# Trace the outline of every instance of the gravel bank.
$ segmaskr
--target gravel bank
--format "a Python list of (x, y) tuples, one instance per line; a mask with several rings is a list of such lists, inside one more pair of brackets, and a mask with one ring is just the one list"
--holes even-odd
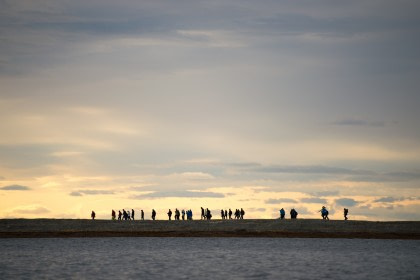
[(388, 222), (321, 220), (304, 219), (290, 220), (269, 219), (247, 220), (221, 220), (203, 221), (199, 220), (189, 221), (164, 221), (160, 220), (154, 221), (122, 221), (75, 219), (1, 219), (0, 224), (0, 238), (31, 237), (127, 237), (143, 236), (154, 237), (291, 237), (314, 238), (375, 238), (398, 239), (420, 239), (420, 222)]

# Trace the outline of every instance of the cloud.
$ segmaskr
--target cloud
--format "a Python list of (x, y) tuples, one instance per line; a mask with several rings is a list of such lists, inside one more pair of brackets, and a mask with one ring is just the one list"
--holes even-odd
[(346, 206), (350, 207), (355, 206), (359, 204), (360, 203), (354, 200), (355, 199), (347, 198), (339, 198), (341, 199), (337, 199), (336, 198), (335, 203), (342, 206)]
[(373, 201), (375, 202), (394, 202), (400, 200), (392, 197), (383, 197), (375, 200)]
[(133, 198), (137, 199), (150, 198), (157, 198), (176, 197), (200, 197), (217, 198), (221, 198), (225, 197), (224, 194), (212, 192), (208, 192), (188, 191), (160, 191), (158, 192), (154, 192), (146, 194), (138, 195), (137, 195)]
[(360, 119), (344, 119), (342, 120), (333, 122), (332, 124), (334, 125), (341, 126), (366, 126), (377, 127), (381, 127), (385, 126), (385, 123), (382, 121), (368, 121)]
[(273, 204), (290, 203), (297, 203), (297, 201), (293, 199), (285, 198), (281, 198), (279, 199), (269, 199), (265, 201), (265, 203), (269, 204)]
[(113, 191), (103, 190), (80, 190), (78, 191), (74, 191), (69, 194), (71, 196), (75, 196), (92, 195), (105, 195), (114, 194), (114, 192)]
[(372, 171), (362, 170), (356, 170), (338, 167), (334, 167), (318, 165), (286, 166), (273, 165), (271, 166), (265, 166), (246, 169), (252, 172), (271, 173), (285, 173), (308, 174), (322, 174), (343, 175), (365, 175), (372, 174)]
[(315, 198), (304, 198), (300, 199), (301, 202), (306, 203), (316, 203), (324, 204), (328, 203), (326, 199), (318, 198), (313, 197)]
[(335, 196), (339, 195), (339, 191), (318, 191), (320, 192), (316, 192), (310, 193), (311, 195), (319, 197), (331, 196)]
[(0, 188), (0, 190), (21, 190), (23, 191), (30, 190), (32, 189), (26, 186), (16, 185), (8, 185), (10, 186), (5, 186)]
[(50, 210), (42, 206), (36, 205), (29, 205), (27, 206), (23, 206), (16, 208), (15, 208), (11, 211), (12, 213), (21, 214), (42, 214), (49, 213), (50, 211)]
[(83, 194), (79, 192), (73, 191), (75, 192), (72, 192), (68, 195), (73, 196), (83, 196)]

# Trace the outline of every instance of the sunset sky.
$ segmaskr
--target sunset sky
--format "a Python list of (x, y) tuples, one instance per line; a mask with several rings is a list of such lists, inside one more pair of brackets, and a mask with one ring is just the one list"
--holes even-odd
[(299, 213), (298, 218), (320, 218), (319, 210), (325, 204), (333, 219), (342, 219), (344, 207), (349, 208), (349, 219), (386, 220), (420, 220), (420, 2), (415, 0), (305, 1), (182, 1), (110, 1), (2, 0), (0, 4), (0, 218), (89, 218), (93, 209), (99, 218), (110, 218), (111, 209), (143, 209), (148, 219), (152, 208), (157, 209), (158, 219), (166, 219), (167, 208), (192, 209), (197, 219), (200, 206), (211, 208), (218, 219), (220, 209), (245, 208), (245, 218), (277, 218), (283, 206), (288, 213), (293, 206)]

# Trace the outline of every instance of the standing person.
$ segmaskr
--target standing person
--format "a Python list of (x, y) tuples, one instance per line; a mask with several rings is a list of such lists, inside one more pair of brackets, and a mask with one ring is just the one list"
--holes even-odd
[(241, 208), (240, 213), (240, 218), (243, 219), (245, 214), (245, 210), (244, 212), (243, 208)]
[(141, 220), (144, 220), (144, 212), (145, 211), (141, 210)]
[(119, 209), (118, 220), (121, 220), (122, 214), (120, 210)]
[(232, 219), (232, 213), (233, 213), (231, 209), (229, 207), (229, 219)]
[(295, 208), (291, 209), (290, 213), (291, 217), (291, 219), (296, 219), (298, 214), (296, 210), (294, 209)]
[(172, 212), (170, 208), (167, 214), (169, 218), (169, 220), (171, 220)]
[(191, 209), (189, 211), (189, 216), (190, 214), (189, 219), (192, 220), (193, 220), (193, 213)]
[(182, 220), (185, 220), (185, 215), (186, 213), (184, 209), (182, 209)]
[(228, 217), (228, 213), (227, 210), (224, 211), (225, 219), (229, 218)]
[(224, 210), (221, 210), (221, 218), (224, 219), (225, 219)]
[(133, 208), (132, 211), (132, 215), (131, 213), (132, 220), (136, 220), (134, 219), (135, 213), (134, 209)]
[(130, 213), (129, 209), (127, 212), (127, 219), (130, 220), (131, 220)]
[(125, 209), (123, 209), (123, 219), (126, 220), (127, 220), (127, 211), (126, 213)]
[(348, 209), (346, 208), (344, 208), (344, 219), (347, 220), (348, 220), (348, 216), (347, 218), (348, 213)]
[(281, 207), (280, 214), (280, 218), (283, 219), (284, 219), (285, 215), (285, 210), (282, 208)]
[(155, 221), (156, 216), (156, 212), (153, 208), (152, 211), (152, 217), (151, 215), (153, 221), (154, 219)]
[(205, 208), (201, 207), (201, 219), (205, 219), (205, 216), (204, 209)]
[(112, 214), (111, 212), (112, 220), (116, 220), (116, 213), (112, 208)]
[(96, 214), (92, 209), (91, 216), (92, 220), (94, 220), (96, 216)]
[(212, 214), (211, 216), (211, 212), (207, 207), (206, 212), (206, 216), (207, 220), (211, 220)]

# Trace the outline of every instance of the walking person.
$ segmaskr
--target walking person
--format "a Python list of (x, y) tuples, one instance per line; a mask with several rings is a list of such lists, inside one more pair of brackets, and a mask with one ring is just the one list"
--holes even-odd
[(134, 219), (135, 212), (133, 208), (132, 210), (132, 214), (131, 215), (133, 221)]
[(280, 218), (283, 219), (285, 218), (285, 211), (282, 207), (280, 210)]
[(203, 207), (201, 207), (201, 219), (205, 219), (205, 212)]
[(185, 220), (185, 215), (186, 213), (184, 209), (182, 211), (182, 220)]
[(244, 212), (243, 208), (241, 208), (240, 213), (240, 219), (243, 219), (245, 214), (245, 210)]
[(152, 216), (151, 214), (152, 220), (155, 220), (156, 216), (156, 212), (153, 208), (152, 211)]
[(232, 213), (233, 213), (231, 209), (229, 207), (229, 219), (232, 219)]
[(141, 220), (144, 220), (144, 212), (145, 211), (141, 210)]
[(348, 216), (347, 218), (348, 213), (348, 209), (346, 208), (344, 208), (344, 219), (347, 220), (348, 220)]
[(221, 218), (224, 219), (225, 219), (224, 210), (221, 210)]
[(116, 220), (116, 213), (112, 208), (112, 213), (111, 214), (112, 220)]
[(121, 220), (122, 218), (122, 213), (119, 209), (118, 220)]
[(321, 212), (321, 215), (324, 220), (329, 220), (328, 215), (329, 213), (325, 206), (322, 206), (322, 209), (317, 212)]
[(170, 208), (167, 214), (169, 218), (169, 220), (171, 220), (172, 212)]
[(94, 220), (96, 216), (96, 214), (92, 209), (91, 216), (92, 220)]

